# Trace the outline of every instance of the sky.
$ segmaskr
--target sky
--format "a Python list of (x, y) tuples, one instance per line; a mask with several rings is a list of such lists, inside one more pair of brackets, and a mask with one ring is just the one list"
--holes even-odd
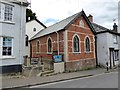
[[(91, 14), (93, 17), (94, 22), (105, 27), (109, 29), (113, 29), (113, 24), (116, 22), (118, 25), (118, 1), (120, 0), (31, 0), (31, 4), (31, 8), (34, 13), (36, 13), (37, 18), (44, 24), (48, 27), (49, 26), (58, 22), (64, 19), (81, 11), (84, 10), (84, 11), (88, 17), (89, 14)], [(30, 0), (28, 0), (29, 1), (30, 3)]]

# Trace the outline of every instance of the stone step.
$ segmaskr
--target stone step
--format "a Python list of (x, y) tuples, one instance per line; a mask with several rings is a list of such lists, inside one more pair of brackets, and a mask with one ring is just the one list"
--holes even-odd
[(48, 71), (41, 72), (36, 76), (43, 76), (48, 75), (54, 73), (54, 70), (50, 70)]

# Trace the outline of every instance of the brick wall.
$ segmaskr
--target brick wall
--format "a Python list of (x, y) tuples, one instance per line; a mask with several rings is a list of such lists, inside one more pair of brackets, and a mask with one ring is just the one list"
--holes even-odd
[[(37, 57), (41, 58), (41, 55), (43, 59), (44, 57), (46, 59), (47, 58), (51, 60), (52, 60), (52, 55), (55, 53), (57, 53), (58, 49), (57, 34), (58, 33), (52, 33), (52, 34), (41, 37), (37, 39), (31, 41), (32, 45), (32, 57)], [(59, 34), (59, 48), (60, 54), (63, 54), (64, 50), (63, 52), (64, 45), (63, 47), (64, 43), (63, 36), (63, 31), (60, 31)], [(52, 48), (53, 54), (49, 54), (47, 51), (47, 42), (48, 38), (51, 38), (52, 42)], [(36, 47), (37, 49), (37, 41), (40, 41), (40, 52), (37, 52)]]
[[(69, 60), (70, 61), (66, 62), (66, 70), (75, 70), (87, 68), (96, 66), (95, 65), (95, 49), (94, 44), (95, 46), (94, 40), (94, 36), (88, 25), (84, 19), (83, 17), (79, 17), (78, 19), (67, 28), (68, 32), (68, 42), (67, 40), (68, 44), (68, 56)], [(73, 36), (76, 35), (79, 37), (80, 41), (79, 43), (80, 47), (80, 52), (78, 53), (74, 53), (73, 50)], [(85, 38), (88, 37), (89, 37), (91, 43), (90, 44), (90, 49), (91, 49), (89, 53), (88, 54), (85, 50)], [(81, 19), (84, 23), (84, 27), (80, 27), (79, 24), (79, 23)]]
[[(67, 31), (68, 39), (67, 37), (68, 41), (67, 39), (68, 47), (67, 45), (68, 49), (67, 47), (68, 53), (67, 51), (68, 57), (68, 61), (65, 60), (66, 64), (66, 70), (72, 69), (76, 70), (77, 69), (81, 69), (87, 67), (94, 67), (95, 65), (95, 49), (94, 40), (94, 36), (88, 25), (82, 16), (80, 17), (66, 29)], [(42, 58), (47, 58), (48, 60), (52, 60), (52, 55), (54, 54), (48, 54), (47, 51), (47, 39), (50, 37), (52, 40), (53, 53), (57, 53), (58, 49), (57, 34), (58, 33), (53, 33), (48, 35), (47, 35), (34, 40), (32, 40), (32, 57), (41, 57), (42, 55)], [(80, 53), (73, 53), (73, 37), (76, 33), (77, 37), (78, 35), (80, 39)], [(59, 48), (60, 54), (64, 54), (64, 31), (59, 31)], [(89, 53), (86, 53), (85, 50), (85, 38), (88, 37), (89, 37), (91, 43), (90, 44), (90, 49), (91, 49)], [(39, 39), (40, 43), (40, 52), (36, 52), (36, 43)], [(81, 19), (84, 23), (84, 27), (81, 27), (80, 28), (79, 23)]]

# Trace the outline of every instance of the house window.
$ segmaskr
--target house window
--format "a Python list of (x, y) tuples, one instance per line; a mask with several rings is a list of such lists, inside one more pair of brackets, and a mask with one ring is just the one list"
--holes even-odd
[(36, 28), (33, 28), (33, 31), (36, 32)]
[(52, 41), (49, 37), (48, 42), (48, 53), (51, 53), (52, 51)]
[(36, 45), (37, 43), (36, 48), (36, 52), (40, 52), (40, 41), (37, 41)]
[(5, 21), (13, 21), (13, 8), (14, 6), (8, 4), (2, 3), (0, 3), (0, 20)]
[(12, 38), (4, 37), (3, 38), (3, 46), (2, 55), (5, 56), (11, 56), (12, 54)]
[(90, 52), (90, 41), (88, 37), (87, 37), (85, 41), (85, 44), (86, 52)]
[(5, 7), (4, 16), (4, 20), (7, 21), (12, 21), (13, 17), (13, 6), (9, 5), (6, 4)]
[(115, 61), (118, 61), (119, 59), (119, 52), (120, 51), (116, 50), (114, 52), (115, 56), (114, 54), (115, 57)]
[(82, 27), (84, 27), (84, 24), (83, 20), (80, 20), (79, 26)]
[(79, 50), (79, 39), (77, 35), (75, 35), (73, 39), (73, 51), (75, 52), (79, 52), (80, 48)]
[(114, 43), (117, 43), (117, 36), (115, 34), (114, 37), (113, 35)]

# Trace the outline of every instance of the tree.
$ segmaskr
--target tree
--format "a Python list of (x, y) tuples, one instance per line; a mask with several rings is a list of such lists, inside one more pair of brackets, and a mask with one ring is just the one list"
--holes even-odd
[(33, 13), (32, 10), (27, 8), (26, 11), (26, 22), (30, 20), (36, 19), (36, 13)]

